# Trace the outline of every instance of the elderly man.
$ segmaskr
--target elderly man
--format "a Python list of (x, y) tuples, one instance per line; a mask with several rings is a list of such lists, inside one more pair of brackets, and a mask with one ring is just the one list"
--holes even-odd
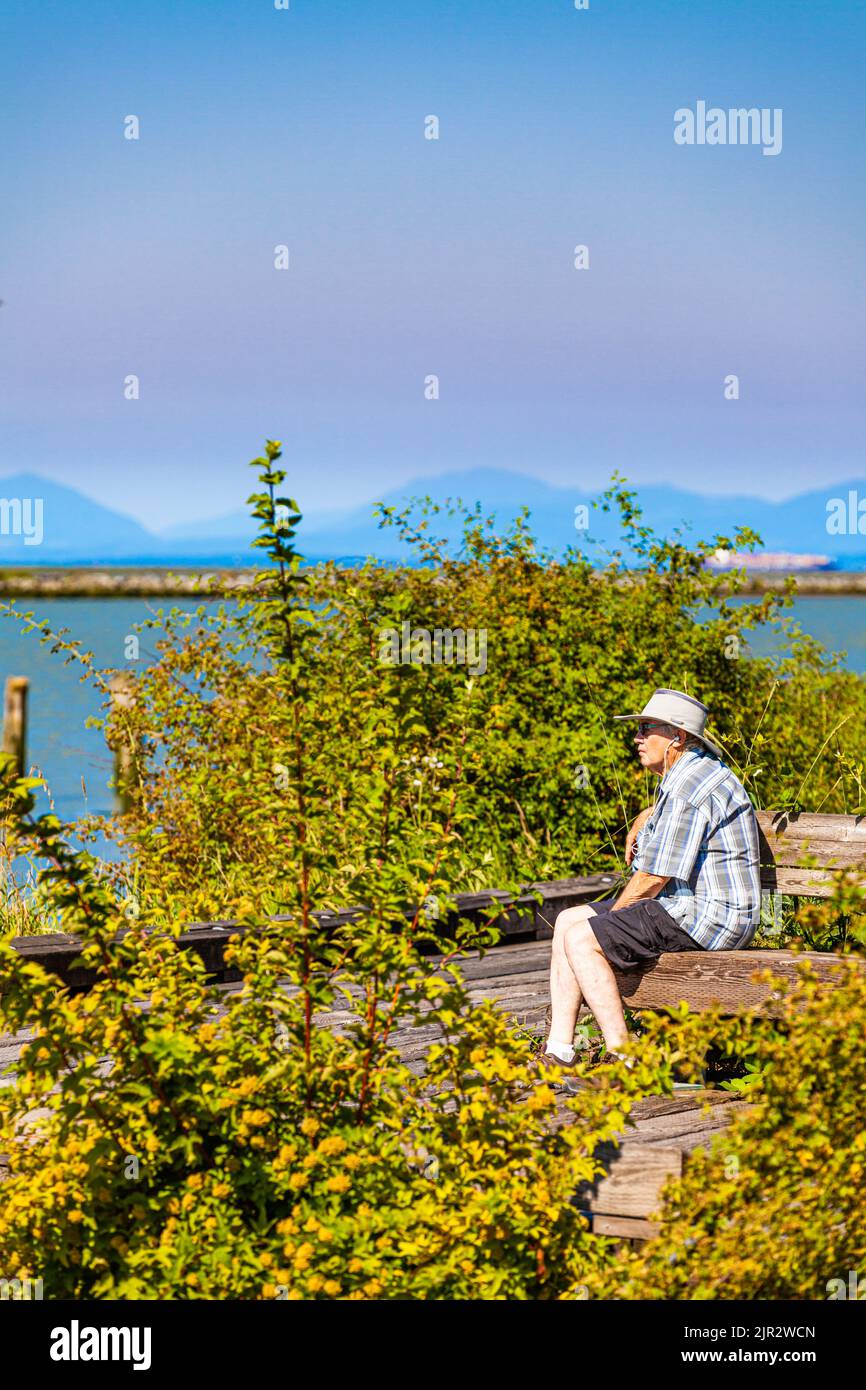
[(615, 717), (638, 721), (635, 741), (641, 765), (660, 777), (653, 804), (639, 815), (627, 834), (625, 859), (633, 871), (619, 897), (565, 910), (556, 918), (551, 967), (551, 1027), (540, 1069), (558, 1068), (570, 1090), (568, 1071), (575, 1058), (574, 1031), (581, 1003), (585, 1002), (600, 1026), (607, 1049), (604, 1061), (620, 1057), (628, 1038), (622, 1004), (612, 967), (623, 972), (644, 966), (664, 952), (737, 949), (748, 945), (759, 921), (761, 898), (757, 821), (747, 792), (723, 761), (721, 752), (704, 734), (707, 706), (676, 690), (657, 689), (641, 713)]

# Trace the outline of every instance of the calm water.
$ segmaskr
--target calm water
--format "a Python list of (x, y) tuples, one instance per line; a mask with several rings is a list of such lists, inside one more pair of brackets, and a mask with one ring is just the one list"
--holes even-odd
[[(101, 731), (85, 727), (87, 717), (102, 714), (102, 695), (88, 682), (81, 683), (79, 663), (64, 665), (62, 653), (51, 654), (34, 633), (22, 635), (19, 623), (0, 616), (0, 677), (23, 675), (30, 679), (28, 722), (28, 761), (47, 780), (58, 816), (71, 819), (86, 813), (107, 814), (114, 808), (109, 784), (113, 762)], [(153, 616), (162, 607), (192, 612), (200, 605), (196, 602), (113, 599), (21, 600), (17, 606), (49, 621), (53, 629), (69, 628), (68, 637), (79, 639), (83, 649), (93, 652), (97, 666), (135, 670), (153, 659), (157, 633), (141, 633), (139, 663), (125, 661), (125, 644), (136, 623)]]
[[(860, 674), (866, 673), (866, 596), (816, 596), (797, 599), (787, 613), (797, 621), (804, 632), (816, 637), (832, 653), (845, 653), (845, 664), (847, 668)], [(755, 655), (772, 655), (776, 645), (767, 633), (758, 631), (750, 636), (750, 646)], [(740, 599), (733, 602), (740, 604), (756, 601), (751, 599)]]
[[(87, 716), (100, 714), (100, 695), (89, 684), (80, 682), (77, 666), (64, 666), (62, 659), (41, 646), (34, 635), (22, 636), (17, 624), (0, 618), (0, 676), (23, 675), (30, 678), (28, 760), (46, 777), (59, 815), (70, 819), (88, 812), (105, 814), (112, 810), (112, 796), (108, 785), (113, 765), (100, 731), (85, 728)], [(125, 663), (124, 645), (136, 622), (155, 614), (160, 605), (194, 611), (197, 604), (124, 599), (66, 599), (27, 602), (39, 617), (47, 618), (54, 628), (65, 627), (95, 654), (97, 665), (119, 668), (135, 663)], [(834, 651), (846, 651), (848, 668), (866, 674), (866, 598), (834, 597), (801, 598), (791, 610), (803, 627)], [(144, 634), (140, 655), (141, 663), (152, 659), (154, 634)], [(751, 640), (756, 654), (767, 654), (773, 645), (760, 633)]]

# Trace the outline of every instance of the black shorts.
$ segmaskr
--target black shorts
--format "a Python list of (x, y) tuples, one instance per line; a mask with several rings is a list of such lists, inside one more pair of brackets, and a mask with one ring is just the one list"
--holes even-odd
[(656, 960), (663, 952), (679, 952), (705, 949), (682, 928), (656, 899), (641, 900), (616, 911), (609, 910), (615, 900), (611, 898), (592, 904), (596, 914), (588, 920), (606, 958), (615, 969), (625, 972), (641, 968)]

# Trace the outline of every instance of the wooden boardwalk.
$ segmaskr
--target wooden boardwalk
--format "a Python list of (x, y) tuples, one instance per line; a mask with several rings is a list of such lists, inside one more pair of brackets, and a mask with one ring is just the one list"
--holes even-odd
[[(693, 1090), (636, 1102), (630, 1110), (630, 1126), (604, 1154), (606, 1174), (583, 1198), (595, 1232), (643, 1239), (657, 1229), (648, 1219), (659, 1207), (663, 1182), (681, 1173), (691, 1151), (704, 1145), (751, 1103), (725, 1091)], [(560, 910), (610, 895), (617, 885), (611, 873), (531, 884), (515, 895), (499, 890), (457, 895), (448, 920), (487, 923), (492, 902), (504, 910), (498, 920), (505, 941), (481, 957), (469, 951), (459, 963), (472, 1001), (490, 1000), (529, 1032), (543, 1034), (548, 1000), (548, 975), (553, 925)], [(625, 1004), (633, 1009), (669, 1008), (685, 998), (696, 1011), (719, 1006), (728, 1014), (775, 1012), (774, 990), (755, 974), (770, 967), (774, 976), (793, 982), (804, 964), (832, 989), (841, 958), (832, 954), (748, 948), (744, 950), (665, 953), (648, 971), (615, 975)], [(827, 898), (841, 870), (856, 871), (866, 883), (866, 816), (759, 811), (758, 816), (763, 888), (770, 894)], [(20, 937), (11, 942), (23, 958), (39, 962), (74, 990), (89, 988), (93, 977), (77, 963), (81, 944), (70, 935)], [(221, 994), (239, 989), (225, 960), (225, 946), (241, 928), (232, 921), (190, 924), (177, 940), (198, 955)], [(439, 1027), (404, 1024), (391, 1038), (409, 1068), (421, 1074), (430, 1044), (442, 1039)], [(10, 1083), (25, 1035), (0, 1038), (0, 1086)], [(356, 1017), (346, 1008), (315, 1016), (318, 1026), (340, 1029)], [(358, 915), (360, 908), (314, 912), (324, 929)], [(563, 1099), (558, 1118), (566, 1124), (570, 1114)], [(866, 971), (866, 957), (847, 961)], [(436, 957), (424, 957), (434, 969)]]
[[(581, 1196), (596, 1233), (646, 1239), (659, 1228), (647, 1219), (657, 1209), (663, 1182), (681, 1173), (689, 1151), (708, 1142), (747, 1103), (721, 1091), (683, 1091), (670, 1098), (654, 1097), (634, 1103), (630, 1116), (632, 1124), (602, 1155), (608, 1174)], [(491, 1001), (530, 1032), (543, 1035), (548, 998), (548, 978), (551, 946), (549, 940), (497, 945), (482, 956), (470, 952), (458, 961), (472, 1002)], [(417, 1074), (423, 1072), (428, 1048), (442, 1037), (440, 1027), (406, 1024), (392, 1034), (391, 1040), (408, 1067)], [(20, 1050), (28, 1035), (24, 1032), (15, 1036), (0, 1036), (0, 1085), (10, 1084)], [(347, 1007), (315, 1015), (316, 1026), (341, 1030), (355, 1017)], [(217, 985), (218, 992), (226, 997), (242, 988), (239, 982)], [(570, 1114), (563, 1098), (559, 1121), (567, 1124)], [(435, 968), (436, 957), (427, 957), (431, 969)], [(675, 964), (676, 956), (664, 959)], [(0, 1177), (4, 1168), (0, 1157)]]

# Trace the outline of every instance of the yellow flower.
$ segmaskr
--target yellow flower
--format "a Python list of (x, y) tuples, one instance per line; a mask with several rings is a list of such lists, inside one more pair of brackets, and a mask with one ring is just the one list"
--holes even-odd
[(70, 1223), (77, 1224), (84, 1220), (84, 1215), (81, 1210), (76, 1208), (70, 1211), (67, 1218)]
[(308, 1179), (308, 1174), (304, 1172), (296, 1172), (289, 1178), (289, 1186), (295, 1190), (299, 1190), (306, 1186)]
[(231, 1189), (228, 1183), (222, 1182), (215, 1183), (212, 1190), (213, 1194), (216, 1198), (223, 1198), (229, 1195)]
[(324, 1286), (324, 1280), (321, 1275), (315, 1274), (307, 1278), (307, 1287), (310, 1292), (315, 1293), (319, 1291)]
[(332, 1279), (325, 1282), (324, 1287), (324, 1292), (330, 1297), (336, 1297), (340, 1292), (340, 1284), (335, 1280)]
[(327, 1189), (332, 1192), (341, 1193), (346, 1191), (351, 1185), (351, 1179), (347, 1174), (339, 1173), (329, 1179), (326, 1184)]
[(360, 1156), (356, 1154), (349, 1154), (342, 1160), (345, 1167), (351, 1171), (356, 1170), (361, 1164), (362, 1160)]
[(363, 1261), (357, 1257), (353, 1257), (349, 1262), (347, 1267), (350, 1274), (359, 1273), (363, 1268)]
[(261, 1127), (269, 1122), (270, 1116), (266, 1110), (260, 1109), (247, 1109), (242, 1112), (241, 1118), (242, 1122), (252, 1127)]
[(343, 1138), (337, 1135), (333, 1135), (322, 1140), (318, 1147), (319, 1153), (326, 1156), (336, 1155), (342, 1152), (346, 1148), (346, 1144)]
[(312, 1116), (306, 1116), (299, 1126), (302, 1133), (309, 1137), (313, 1137), (318, 1131), (320, 1127), (319, 1121)]
[(554, 1102), (554, 1094), (551, 1088), (546, 1085), (541, 1085), (536, 1087), (525, 1103), (527, 1109), (531, 1111), (535, 1111), (547, 1108)]

